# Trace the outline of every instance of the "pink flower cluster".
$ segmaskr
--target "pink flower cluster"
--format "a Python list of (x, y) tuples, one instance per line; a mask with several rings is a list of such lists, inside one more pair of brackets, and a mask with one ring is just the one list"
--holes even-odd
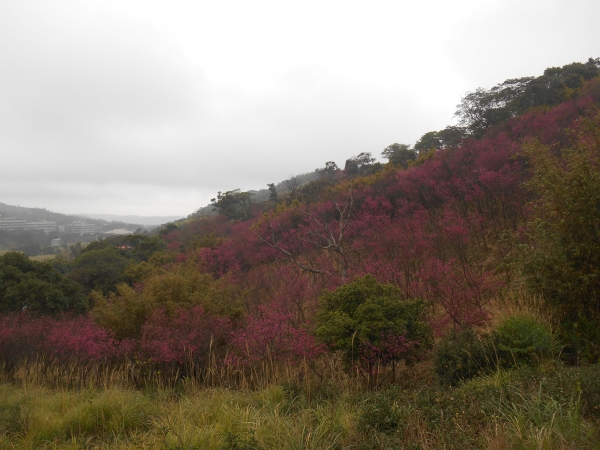
[(293, 314), (283, 313), (273, 309), (273, 305), (259, 306), (257, 313), (249, 316), (244, 327), (233, 333), (232, 346), (232, 353), (228, 356), (227, 363), (245, 364), (266, 359), (275, 361), (286, 360), (291, 361), (312, 360), (319, 356), (325, 349), (323, 345), (318, 343), (312, 334), (302, 327), (293, 326)]
[(172, 314), (168, 314), (164, 308), (157, 309), (148, 318), (144, 326), (138, 347), (138, 355), (142, 359), (163, 364), (167, 363), (184, 364), (192, 361), (196, 364), (207, 364), (209, 356), (218, 354), (228, 340), (232, 329), (231, 321), (227, 318), (218, 317), (207, 314), (201, 306), (190, 308), (179, 308)]
[(112, 333), (94, 323), (91, 318), (84, 316), (66, 316), (58, 318), (48, 317), (39, 317), (29, 314), (22, 313), (18, 314), (0, 316), (0, 360), (10, 365), (14, 365), (24, 361), (31, 361), (42, 358), (63, 363), (68, 362), (80, 362), (105, 360), (124, 357), (132, 347), (130, 342), (119, 342), (114, 339)]

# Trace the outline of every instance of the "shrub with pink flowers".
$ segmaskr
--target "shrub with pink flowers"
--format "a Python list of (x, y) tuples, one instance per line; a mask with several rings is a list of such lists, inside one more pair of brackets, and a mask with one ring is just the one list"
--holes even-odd
[(261, 305), (255, 314), (248, 315), (245, 326), (234, 332), (232, 340), (232, 352), (228, 357), (227, 362), (246, 364), (267, 359), (274, 361), (297, 361), (305, 359), (312, 361), (324, 351), (324, 346), (317, 342), (313, 335), (303, 326), (294, 326), (294, 314), (280, 312), (272, 305)]
[(184, 367), (186, 363), (192, 363), (197, 366), (204, 366), (208, 364), (211, 356), (222, 360), (223, 350), (228, 342), (232, 327), (231, 320), (228, 318), (215, 316), (206, 312), (201, 305), (189, 308), (179, 307), (171, 314), (164, 308), (155, 309), (148, 318), (142, 329), (142, 335), (139, 341), (139, 347), (138, 356), (144, 360), (148, 360), (161, 366), (178, 367)]
[(111, 332), (95, 324), (92, 319), (86, 316), (65, 316), (61, 317), (41, 316), (36, 316), (32, 314), (21, 313), (0, 316), (0, 360), (4, 363), (6, 368), (10, 368), (26, 361), (30, 362), (41, 359), (63, 363), (74, 362), (105, 361), (124, 357), (127, 352), (132, 350), (130, 343), (116, 341)]

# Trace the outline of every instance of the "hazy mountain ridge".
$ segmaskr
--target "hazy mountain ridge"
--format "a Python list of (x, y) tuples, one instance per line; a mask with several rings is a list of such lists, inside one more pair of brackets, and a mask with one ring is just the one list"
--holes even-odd
[(107, 229), (116, 228), (121, 228), (136, 229), (141, 227), (143, 223), (135, 223), (116, 220), (105, 220), (97, 218), (93, 218), (85, 215), (72, 215), (54, 212), (48, 210), (44, 208), (33, 208), (10, 205), (0, 202), (0, 215), (3, 217), (13, 217), (30, 221), (52, 221), (57, 223), (57, 225), (64, 225), (79, 221), (90, 223), (104, 227)]
[[(290, 193), (290, 186), (294, 186), (295, 188), (299, 188), (319, 178), (318, 169), (314, 170), (316, 171), (304, 173), (297, 175), (291, 174), (286, 180), (278, 182), (275, 186), (275, 188), (278, 194)], [(253, 194), (251, 198), (251, 202), (256, 203), (264, 202), (268, 200), (270, 195), (270, 189), (261, 189), (259, 190), (252, 190), (246, 191)], [(202, 207), (201, 207), (193, 213), (187, 216), (189, 218), (207, 216), (213, 216), (217, 214), (213, 210), (215, 206), (211, 203)], [(178, 221), (186, 220), (184, 218)]]

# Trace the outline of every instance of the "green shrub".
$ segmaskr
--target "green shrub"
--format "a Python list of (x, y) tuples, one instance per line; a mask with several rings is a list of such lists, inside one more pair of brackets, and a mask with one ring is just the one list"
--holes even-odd
[(600, 155), (600, 113), (590, 118), (581, 118), (577, 132), (572, 133), (574, 140), (572, 148), (548, 147), (532, 140), (523, 146), (523, 154), (527, 159), (533, 176), (526, 184), (537, 200), (533, 203), (533, 219), (527, 224), (521, 237), (526, 239), (516, 248), (517, 266), (525, 276), (533, 290), (542, 294), (544, 299), (558, 317), (564, 320), (575, 320), (580, 314), (596, 320), (600, 319), (600, 240), (598, 236), (598, 224), (600, 220), (600, 169), (598, 162)]
[(69, 311), (81, 313), (87, 310), (89, 305), (78, 284), (66, 278), (49, 263), (43, 263), (31, 260), (24, 254), (16, 252), (8, 252), (0, 257), (0, 313), (8, 313), (22, 310), (26, 307), (28, 311), (44, 314), (51, 314)]
[(434, 365), (436, 373), (443, 384), (454, 386), (463, 381), (469, 380), (478, 375), (496, 367), (496, 358), (491, 339), (488, 335), (479, 337), (472, 329), (468, 328), (458, 333), (452, 333), (447, 336), (437, 345), (434, 355)]
[(230, 431), (226, 431), (224, 435), (224, 445), (220, 448), (223, 450), (254, 450), (258, 449), (258, 442), (255, 437), (253, 431), (246, 433), (237, 433)]
[(339, 287), (333, 291), (325, 291), (320, 298), (322, 307), (317, 317), (318, 325), (316, 332), (317, 338), (332, 350), (341, 352), (348, 366), (359, 366), (366, 372), (370, 384), (373, 379), (376, 366), (393, 366), (401, 360), (411, 363), (419, 359), (431, 345), (431, 329), (424, 319), (425, 303), (418, 299), (407, 299), (403, 291), (396, 286), (380, 284), (373, 276), (367, 275)]
[(561, 358), (574, 365), (585, 364), (597, 364), (600, 360), (600, 322), (596, 320), (586, 318), (581, 314), (576, 321), (566, 321), (561, 328), (561, 336), (565, 346), (561, 354)]
[(597, 420), (600, 419), (600, 364), (579, 368), (577, 383), (578, 382), (577, 388), (580, 390), (581, 401), (583, 405), (583, 410), (584, 414)]
[(358, 419), (359, 428), (365, 432), (374, 431), (386, 433), (390, 433), (398, 429), (404, 416), (403, 411), (400, 407), (396, 397), (391, 390), (384, 390), (371, 395), (363, 404)]
[(530, 364), (536, 363), (543, 357), (551, 354), (553, 345), (553, 337), (549, 329), (537, 319), (531, 316), (525, 315), (513, 315), (503, 320), (493, 333), (493, 339), (498, 351), (500, 361), (504, 367), (510, 367), (521, 363)]

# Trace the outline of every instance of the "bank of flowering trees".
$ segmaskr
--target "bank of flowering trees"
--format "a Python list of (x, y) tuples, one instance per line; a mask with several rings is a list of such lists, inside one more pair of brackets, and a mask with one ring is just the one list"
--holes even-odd
[[(333, 177), (323, 177), (288, 197), (282, 195), (261, 207), (253, 203), (241, 221), (219, 215), (194, 219), (161, 233), (168, 255), (144, 266), (144, 277), (133, 285), (120, 284), (113, 293), (93, 293), (91, 315), (34, 316), (25, 310), (0, 317), (0, 357), (6, 366), (41, 357), (54, 361), (141, 361), (182, 372), (190, 361), (201, 367), (213, 363), (245, 366), (264, 361), (311, 361), (326, 350), (339, 350), (372, 381), (378, 367), (394, 367), (399, 360), (411, 362), (430, 346), (431, 337), (484, 323), (487, 303), (511, 278), (499, 268), (509, 250), (500, 237), (517, 234), (537, 210), (528, 207), (531, 201), (553, 194), (536, 184), (524, 185), (531, 175), (530, 165), (541, 161), (539, 149), (568, 148), (577, 138), (581, 149), (597, 138), (597, 127), (579, 128), (579, 134), (566, 131), (583, 116), (594, 115), (594, 99), (589, 94), (548, 109), (539, 109), (490, 128), (482, 139), (465, 139), (461, 144), (425, 151), (405, 167), (389, 165), (382, 171), (363, 176), (337, 174)], [(390, 296), (414, 306), (413, 312), (397, 311), (400, 319), (372, 335), (366, 330), (337, 327), (324, 316), (324, 305), (357, 281), (367, 279), (370, 286), (385, 286), (386, 302), (368, 301), (361, 309), (343, 313), (373, 319), (384, 310), (384, 317), (398, 305)], [(546, 261), (531, 252), (526, 269)], [(551, 219), (551, 209), (542, 209), (546, 225)], [(418, 331), (407, 326), (409, 318), (419, 324)], [(578, 271), (577, 261), (571, 261), (574, 274)], [(544, 285), (550, 296), (555, 287)], [(330, 308), (331, 318), (340, 313)]]
[(406, 170), (385, 171), (368, 177), (342, 180), (333, 186), (329, 185), (309, 199), (284, 204), (251, 221), (233, 225), (229, 236), (218, 246), (199, 250), (203, 269), (219, 277), (231, 273), (233, 282), (247, 289), (247, 320), (255, 324), (263, 320), (265, 309), (281, 311), (290, 327), (301, 330), (312, 328), (322, 290), (333, 290), (360, 276), (371, 273), (379, 283), (395, 285), (412, 298), (422, 299), (428, 307), (427, 317), (436, 335), (481, 323), (486, 320), (486, 303), (505, 285), (506, 279), (498, 269), (505, 255), (499, 241), (504, 234), (514, 233), (530, 214), (527, 204), (533, 199), (531, 192), (522, 184), (529, 178), (528, 159), (520, 152), (523, 140), (531, 136), (546, 145), (567, 145), (571, 138), (566, 129), (594, 106), (591, 98), (585, 97), (551, 109), (535, 111), (491, 129), (485, 139), (467, 140), (461, 145), (440, 150), (430, 157)]

